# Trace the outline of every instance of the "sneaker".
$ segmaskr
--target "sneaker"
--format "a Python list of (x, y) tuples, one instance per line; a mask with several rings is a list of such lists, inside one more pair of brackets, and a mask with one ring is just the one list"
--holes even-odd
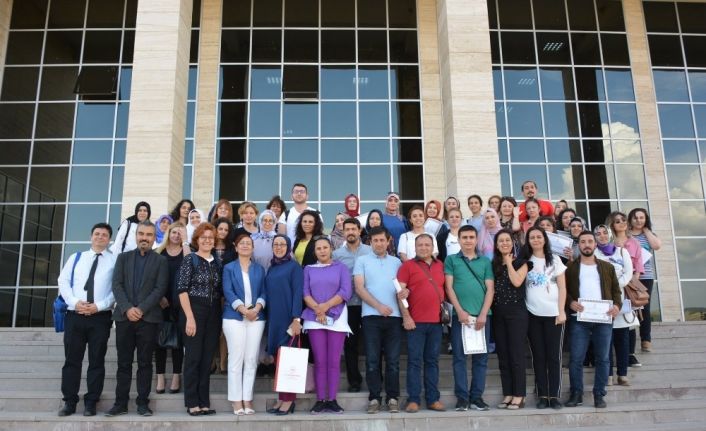
[(320, 400), (315, 403), (313, 407), (311, 408), (310, 413), (316, 415), (323, 413), (327, 406), (327, 402)]
[(540, 397), (539, 401), (537, 402), (536, 407), (538, 409), (545, 409), (549, 407), (550, 405), (549, 399), (546, 397)]
[(647, 353), (651, 352), (651, 342), (649, 341), (642, 341), (641, 344), (641, 351)]
[(380, 409), (380, 402), (376, 399), (372, 399), (374, 400), (370, 400), (368, 405), (367, 412), (369, 414), (374, 414), (379, 413)]
[(114, 405), (109, 411), (105, 413), (106, 418), (107, 417), (112, 417), (120, 415), (128, 414), (128, 410), (126, 406), (122, 406)]
[(606, 408), (607, 406), (603, 396), (594, 395), (594, 404), (595, 408)]
[(550, 398), (549, 403), (550, 407), (555, 410), (559, 410), (563, 408), (563, 406), (561, 402), (560, 402), (558, 398)]
[(338, 401), (334, 399), (327, 402), (326, 405), (325, 409), (330, 412), (338, 414), (342, 414), (345, 410), (336, 402)]
[(618, 376), (617, 381), (618, 385), (623, 386), (630, 386), (630, 382), (627, 376)]
[(388, 411), (391, 413), (399, 413), (399, 403), (397, 399), (391, 398), (387, 403)]
[(488, 411), (490, 408), (488, 404), (484, 402), (482, 398), (479, 398), (475, 399), (471, 399), (469, 405), (472, 408), (479, 411)]
[(458, 398), (455, 408), (455, 411), (467, 411), (469, 407), (468, 401), (464, 399)]
[(612, 386), (613, 384), (613, 376), (608, 376), (607, 383), (606, 381), (606, 386)]
[(570, 395), (570, 398), (563, 404), (567, 407), (574, 407), (581, 406), (583, 403), (583, 397), (581, 392), (575, 392)]
[(419, 410), (419, 404), (415, 402), (408, 402), (405, 411), (408, 413), (417, 413)]
[(439, 401), (438, 400), (434, 402), (427, 406), (428, 409), (433, 411), (442, 412), (446, 411), (446, 409), (444, 405)]
[(630, 354), (632, 355), (629, 355), (629, 364), (627, 364), (631, 367), (641, 367), (642, 365), (638, 359), (634, 354)]
[(137, 408), (137, 412), (140, 416), (147, 417), (151, 416), (153, 415), (153, 411), (146, 405), (139, 405)]

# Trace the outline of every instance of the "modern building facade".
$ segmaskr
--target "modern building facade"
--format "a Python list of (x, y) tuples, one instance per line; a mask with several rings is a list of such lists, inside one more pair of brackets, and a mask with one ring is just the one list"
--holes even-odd
[(236, 204), (249, 199), (261, 207), (276, 193), (288, 199), (293, 182), (308, 184), (312, 205), (320, 208), (329, 227), (348, 192), (361, 196), (363, 211), (382, 207), (387, 191), (399, 191), (405, 208), (434, 198), (501, 195), (519, 196), (523, 180), (536, 180), (542, 199), (565, 199), (595, 226), (611, 211), (647, 207), (664, 246), (655, 256), (658, 276), (653, 315), (667, 321), (705, 319), (706, 306), (706, 200), (704, 194), (706, 146), (706, 2), (625, 0), (0, 0), (0, 326), (50, 326), (57, 274), (70, 253), (87, 247), (91, 224), (107, 219), (115, 228), (140, 200), (151, 202), (155, 219), (185, 196), (206, 210), (222, 196)]

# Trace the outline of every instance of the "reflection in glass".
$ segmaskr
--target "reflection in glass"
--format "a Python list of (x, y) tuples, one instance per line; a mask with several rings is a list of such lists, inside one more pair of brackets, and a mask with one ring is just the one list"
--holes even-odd
[(635, 104), (619, 104), (611, 103), (609, 106), (611, 121), (610, 128), (612, 138), (623, 139), (639, 139), (637, 113)]
[(291, 185), (295, 183), (302, 183), (307, 185), (309, 194), (309, 200), (314, 201), (319, 200), (319, 191), (318, 187), (319, 183), (318, 170), (318, 166), (292, 165), (284, 165), (282, 168), (282, 180), (281, 182), (283, 189), (290, 190)]
[(688, 71), (689, 77), (689, 82), (691, 89), (691, 97), (693, 102), (706, 102), (706, 71), (694, 70)]
[(393, 179), (392, 190), (399, 191), (402, 200), (424, 200), (424, 186), (423, 169), (421, 165), (397, 165), (393, 167)]
[(321, 139), (321, 163), (357, 163), (357, 156), (356, 141), (351, 139)]
[(358, 62), (362, 62), (379, 63), (387, 61), (387, 36), (386, 31), (380, 30), (358, 30)]
[(245, 199), (245, 166), (219, 166), (216, 171), (215, 188), (217, 196), (232, 201), (241, 201)]
[(340, 200), (348, 194), (357, 190), (357, 166), (329, 166), (323, 165), (321, 168), (321, 200)]
[[(37, 64), (40, 62), (43, 38), (43, 32), (10, 32), (7, 44), (6, 65), (32, 64)], [(55, 43), (53, 37), (50, 41), (53, 43), (50, 47), (48, 39), (46, 49), (51, 49)], [(80, 48), (80, 37), (78, 41)], [(54, 33), (48, 33), (51, 35)]]
[[(131, 92), (132, 67), (121, 67), (120, 78), (119, 91), (118, 98), (121, 100), (129, 100)], [(192, 98), (191, 93), (191, 76), (190, 74), (189, 91), (189, 99), (195, 98), (195, 94)], [(194, 93), (195, 91), (195, 82), (194, 85)]]
[(318, 163), (318, 140), (315, 139), (303, 140), (286, 139), (282, 141), (282, 163)]
[(613, 162), (612, 150), (609, 139), (604, 139), (600, 140), (583, 140), (583, 149), (584, 159), (586, 163), (608, 163)]
[(582, 163), (582, 157), (580, 141), (576, 140), (554, 139), (547, 139), (546, 143), (548, 162), (553, 163)]
[(692, 140), (662, 140), (665, 159), (665, 162), (670, 163), (699, 163), (699, 160), (697, 151), (696, 142)]
[(545, 136), (550, 137), (575, 137), (579, 136), (578, 123), (575, 103), (543, 103), (544, 117)]
[(231, 0), (223, 2), (223, 27), (246, 27), (250, 25), (251, 7), (251, 0)]
[(583, 175), (583, 171), (580, 166), (574, 165), (548, 165), (551, 194), (552, 198), (560, 197), (564, 199), (585, 199), (585, 192)]
[(319, 43), (318, 38), (318, 31), (314, 30), (285, 30), (284, 43), (284, 62), (318, 62)]
[(230, 62), (246, 62), (249, 60), (250, 30), (223, 30), (221, 33), (221, 62), (227, 63)]
[[(7, 242), (19, 242), (21, 237), (21, 229), (23, 225), (22, 215), (23, 211), (23, 205), (2, 205), (0, 208), (0, 241)], [(0, 185), (4, 185), (4, 181), (0, 180)], [(62, 217), (62, 224), (63, 222), (63, 215)]]
[(421, 121), (420, 104), (416, 102), (393, 102), (391, 105), (392, 110), (390, 120), (392, 128), (391, 132), (393, 136), (414, 137), (421, 136)]
[(579, 100), (605, 100), (605, 89), (603, 81), (603, 75), (601, 69), (597, 68), (576, 68), (575, 71), (577, 92)]
[(2, 144), (2, 151), (0, 151), (0, 165), (24, 165), (29, 163), (30, 147), (30, 142), (22, 142), (4, 141)]
[(14, 3), (13, 8), (13, 12), (11, 15), (10, 28), (15, 29), (40, 29), (44, 28), (45, 24), (48, 0), (38, 0), (34, 1), (26, 1)]
[(549, 0), (533, 0), (535, 24), (537, 29), (544, 29), (561, 30), (567, 28), (566, 19), (566, 13), (563, 1)]
[(416, 15), (416, 5), (415, 0), (388, 0), (389, 22), (389, 27), (394, 28), (415, 28), (417, 24)]
[(671, 204), (673, 223), (676, 236), (706, 236), (706, 209), (703, 202), (672, 201)]
[(386, 165), (380, 165), (376, 166), (360, 166), (360, 189), (361, 197), (366, 200), (384, 200), (391, 183), (391, 174), (390, 167)]
[(332, 67), (321, 67), (321, 99), (355, 99), (356, 95), (355, 91), (355, 70), (344, 66)]
[(193, 167), (191, 166), (185, 165), (183, 171), (182, 194), (183, 198), (191, 198), (192, 194), (192, 185)]
[(540, 111), (540, 103), (507, 102), (507, 112), (509, 136), (524, 137), (542, 137), (542, 125)]
[(377, 0), (357, 0), (357, 8), (358, 26), (363, 27), (386, 27), (386, 7), (385, 2)]
[(419, 70), (417, 66), (392, 65), (390, 68), (390, 77), (391, 98), (396, 99), (419, 99), (420, 95), (419, 94)]
[(676, 239), (677, 258), (679, 270), (679, 275), (681, 279), (701, 279), (706, 278), (706, 265), (702, 262), (706, 261), (706, 250), (703, 246), (703, 238), (696, 239)]
[(634, 101), (633, 84), (631, 72), (629, 69), (606, 69), (604, 70), (606, 81), (606, 86), (609, 100), (614, 101)]
[(706, 36), (684, 36), (682, 37), (686, 59), (686, 63), (688, 67), (706, 67)]
[(503, 60), (505, 64), (535, 64), (535, 51), (533, 34), (528, 32), (501, 32), (502, 54)]
[(127, 141), (119, 140), (115, 142), (114, 148), (113, 163), (116, 164), (125, 164), (126, 142)]
[(601, 34), (601, 42), (603, 58), (603, 62), (605, 65), (616, 66), (629, 66), (630, 64), (628, 49), (627, 38), (625, 34)]
[(607, 108), (604, 103), (579, 103), (579, 114), (582, 136), (587, 137), (609, 137), (608, 118)]
[(76, 118), (75, 133), (75, 138), (111, 138), (113, 134), (114, 116), (115, 104), (110, 104), (78, 103)]
[(505, 95), (508, 100), (539, 100), (539, 95), (537, 75), (535, 68), (517, 68), (507, 67), (503, 70), (505, 86)]
[(625, 31), (623, 12), (621, 2), (618, 0), (596, 0), (597, 12), (600, 29), (602, 31)]
[(0, 198), (2, 198), (2, 202), (23, 202), (24, 200), (25, 188), (27, 180), (27, 174), (28, 168), (4, 168), (0, 168), (0, 184), (2, 187), (0, 190)]
[(511, 196), (513, 196), (520, 201), (524, 201), (520, 188), (521, 184), (528, 179), (534, 180), (537, 184), (540, 195), (544, 195), (548, 189), (547, 177), (545, 167), (544, 165), (529, 165), (511, 164), (512, 178)]
[[(44, 67), (42, 73), (42, 78), (40, 94), (40, 100), (74, 100), (76, 96), (72, 91), (78, 75), (78, 68), (74, 67)], [(6, 69), (4, 81), (8, 79), (7, 72), (13, 69)], [(125, 96), (129, 98), (129, 90)]]
[[(44, 63), (57, 64), (76, 64), (80, 61), (82, 38), (82, 31), (77, 31), (63, 32), (47, 32), (46, 44), (44, 51)], [(9, 48), (8, 51), (8, 64), (10, 64), (9, 59)], [(112, 62), (118, 62), (116, 57)], [(12, 38), (9, 45), (12, 46)]]
[(220, 102), (219, 129), (219, 137), (240, 137), (245, 136), (246, 130), (247, 102)]
[(390, 62), (397, 63), (414, 63), (418, 62), (417, 31), (396, 31), (392, 30), (389, 32), (390, 54)]
[(355, 102), (325, 102), (321, 104), (321, 136), (328, 137), (356, 137), (356, 109)]
[(390, 163), (390, 140), (361, 139), (359, 142), (360, 148), (360, 163)]
[(32, 68), (22, 67), (6, 67), (4, 71), (0, 96), (0, 100), (5, 101), (33, 101), (36, 99), (37, 85), (39, 77), (39, 68), (31, 67)]
[(82, 61), (85, 63), (118, 63), (120, 60), (120, 56), (122, 37), (122, 31), (86, 31), (84, 44)]
[(321, 61), (324, 63), (328, 62), (339, 63), (345, 62), (352, 63), (356, 61), (355, 35), (355, 31), (351, 30), (323, 30), (321, 33)]
[(704, 196), (699, 165), (667, 165), (666, 170), (669, 189), (671, 199), (704, 199)]
[(318, 103), (295, 103), (289, 102), (284, 104), (283, 109), (283, 116), (282, 135), (286, 137), (318, 136)]
[(318, 18), (319, 14), (318, 7), (318, 0), (299, 0), (295, 3), (290, 1), (285, 5), (285, 27), (314, 27), (318, 26)]
[(253, 2), (253, 26), (258, 27), (280, 27), (282, 24), (282, 0), (259, 0)]
[(0, 122), (0, 139), (31, 139), (35, 105), (32, 103), (24, 103), (22, 104), (0, 104), (0, 117), (4, 120)]
[(248, 177), (247, 178), (248, 183), (247, 188), (247, 199), (251, 201), (268, 201), (272, 196), (274, 190), (279, 190), (279, 170), (278, 166), (249, 166), (247, 172)]
[(220, 163), (245, 163), (246, 144), (244, 140), (219, 140), (217, 144), (217, 148), (216, 152), (217, 156), (216, 160)]
[[(242, 65), (234, 66), (221, 66), (220, 83), (220, 99), (247, 99), (247, 85), (248, 73), (247, 66)], [(255, 87), (260, 84), (259, 79), (262, 79), (262, 69), (253, 68), (253, 80), (252, 78), (253, 93)], [(278, 79), (279, 73), (279, 69), (271, 70), (267, 69), (268, 73), (276, 74)], [(279, 90), (275, 97), (272, 98), (279, 98)], [(256, 71), (261, 73), (255, 76)]]
[[(89, 4), (86, 22), (86, 27), (91, 28), (119, 28), (123, 26), (123, 19), (124, 1), (117, 0), (107, 1), (94, 1), (89, 2)], [(54, 9), (55, 4), (52, 4), (52, 9)]]
[(539, 64), (571, 64), (571, 58), (568, 34), (556, 33), (536, 33), (539, 60)]
[(503, 103), (495, 103), (496, 124), (497, 130), (497, 134), (499, 137), (503, 137), (507, 136), (506, 124), (505, 119), (505, 111)]
[(614, 139), (612, 142), (615, 160), (616, 162), (639, 163), (643, 162), (640, 143), (639, 139), (623, 140)]
[(512, 163), (529, 163), (534, 162), (543, 163), (545, 162), (544, 149), (544, 145), (542, 139), (510, 139), (510, 159)]
[(252, 139), (248, 141), (248, 163), (279, 163), (280, 152), (279, 145), (280, 141), (272, 139)]
[(360, 99), (388, 99), (388, 72), (387, 67), (383, 66), (379, 67), (369, 66), (367, 67), (359, 67), (358, 72), (358, 90)]
[(392, 163), (422, 163), (422, 143), (421, 139), (392, 139)]
[(694, 118), (697, 130), (698, 137), (703, 139), (706, 138), (706, 105), (693, 105), (694, 114)]
[[(280, 99), (281, 95), (281, 72), (279, 67), (265, 66), (254, 66), (251, 68), (250, 99)], [(234, 83), (233, 89), (245, 88), (247, 81), (247, 74), (242, 77), (244, 82), (238, 82)]]
[(684, 65), (682, 54), (682, 50), (679, 36), (675, 35), (648, 35), (648, 43), (650, 54), (650, 59), (653, 67), (660, 66), (670, 66), (683, 67)]
[(249, 135), (253, 137), (280, 137), (280, 102), (251, 102), (250, 106)]
[(359, 102), (359, 136), (364, 137), (385, 137), (390, 136), (390, 132), (389, 111), (387, 102)]
[(646, 26), (648, 32), (679, 32), (676, 15), (675, 3), (659, 2), (650, 1), (648, 2), (643, 2), (643, 6)]
[(64, 241), (86, 241), (90, 239), (90, 227), (96, 223), (96, 220), (106, 220), (107, 205), (85, 204), (70, 204), (68, 208), (66, 232)]
[(592, 179), (587, 183), (588, 199), (617, 199), (615, 179), (613, 174), (614, 169), (612, 165), (585, 165), (585, 172), (586, 178)]
[(595, 13), (592, 1), (578, 0), (567, 0), (567, 3), (569, 15), (569, 25), (572, 30), (596, 30)]
[(111, 195), (110, 202), (121, 202), (122, 200), (124, 180), (124, 174), (125, 168), (122, 166), (117, 166), (112, 169), (111, 191)]
[(658, 104), (658, 108), (662, 138), (694, 138), (694, 133), (690, 105), (672, 105)]
[(355, 27), (355, 0), (338, 0), (335, 2), (329, 2), (325, 1), (321, 3), (321, 23), (322, 27)]
[(600, 65), (601, 61), (600, 50), (597, 35), (592, 33), (571, 33), (571, 39), (574, 63), (575, 65)]
[(684, 305), (684, 316), (686, 321), (702, 321), (706, 318), (706, 314), (703, 309), (706, 309), (706, 281), (680, 281), (682, 300)]
[(15, 327), (45, 327), (50, 326), (53, 321), (52, 313), (53, 307), (53, 302), (57, 295), (57, 289), (18, 289), (17, 304), (15, 322)]
[[(23, 286), (40, 286), (55, 285), (60, 271), (60, 265), (62, 244), (25, 244), (23, 248), (19, 284)], [(19, 292), (34, 292), (41, 289), (24, 289)], [(20, 311), (18, 307), (18, 320), (20, 316)]]
[(19, 251), (20, 245), (6, 244), (0, 244), (0, 284), (7, 286), (14, 286), (16, 282), (19, 258)]
[(510, 196), (512, 195), (510, 183), (510, 176), (509, 169), (508, 165), (502, 164), (504, 165), (500, 165), (501, 192), (502, 196)]
[(497, 66), (493, 66), (492, 69), (493, 84), (494, 92), (494, 98), (497, 100), (503, 100), (503, 87), (502, 74), (501, 67)]
[(499, 159), (500, 163), (508, 163), (508, 147), (507, 140), (503, 139), (498, 139), (498, 145)]
[(88, 141), (78, 140), (74, 142), (72, 164), (109, 164), (111, 160), (112, 146), (112, 141)]
[(28, 201), (35, 202), (62, 202), (66, 200), (66, 196), (68, 176), (68, 167), (32, 167), (30, 175), (30, 181), (28, 197)]
[[(74, 103), (39, 103), (38, 108), (35, 130), (35, 138), (71, 138), (73, 130), (74, 108)], [(112, 111), (114, 105), (108, 105)], [(109, 134), (112, 136), (112, 126)]]
[(501, 28), (508, 29), (532, 29), (532, 18), (530, 0), (503, 0), (498, 3), (499, 19), (499, 24)]
[(616, 167), (616, 171), (620, 195), (621, 199), (646, 199), (647, 197), (645, 182), (644, 170), (642, 165), (636, 165), (618, 164)]
[[(15, 299), (15, 288), (8, 289), (0, 289), (0, 327), (11, 327), (13, 323), (13, 315)], [(3, 250), (4, 247), (0, 247), (0, 257), (5, 258)], [(5, 285), (12, 285), (16, 284), (14, 278), (11, 283), (1, 283)], [(0, 264), (0, 270), (4, 271), (5, 264)], [(16, 269), (17, 261), (14, 262), (15, 267), (14, 271), (16, 274)]]
[(572, 68), (556, 68), (540, 67), (539, 71), (541, 82), (543, 100), (574, 100), (574, 90)]

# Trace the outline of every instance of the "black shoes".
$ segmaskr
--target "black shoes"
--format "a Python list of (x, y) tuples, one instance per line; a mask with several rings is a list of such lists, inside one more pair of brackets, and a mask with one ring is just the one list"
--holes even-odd
[(138, 405), (137, 408), (137, 412), (140, 416), (147, 417), (151, 416), (153, 415), (153, 411), (146, 405)]
[(333, 413), (340, 414), (344, 412), (344, 410), (337, 402), (337, 400), (333, 399), (335, 400), (331, 400), (326, 403), (326, 410), (331, 412)]
[(549, 404), (552, 409), (559, 410), (563, 408), (563, 406), (561, 402), (560, 402), (558, 398), (550, 398), (549, 400)]
[(469, 407), (469, 404), (467, 400), (460, 398), (458, 398), (455, 407), (455, 411), (467, 411)]
[(568, 400), (566, 401), (565, 406), (568, 407), (574, 407), (581, 406), (583, 403), (583, 398), (582, 393), (578, 392), (573, 392), (570, 396)]
[(318, 400), (311, 409), (309, 413), (316, 415), (323, 413), (327, 407), (327, 402), (322, 400)]
[(636, 354), (630, 354), (628, 359), (628, 366), (631, 367), (641, 367), (642, 365), (641, 363), (635, 355)]
[(594, 396), (594, 407), (597, 408), (606, 408), (607, 406), (603, 396), (595, 395)]
[(126, 414), (128, 413), (128, 410), (126, 406), (124, 406), (114, 405), (109, 411), (105, 413), (106, 418), (107, 417), (113, 417)]
[(360, 392), (361, 388), (361, 384), (359, 383), (351, 383), (347, 392), (356, 393)]
[(67, 403), (65, 403), (63, 407), (59, 410), (58, 415), (60, 417), (66, 417), (71, 415), (75, 413), (76, 411), (76, 405)]
[(292, 403), (288, 409), (286, 410), (284, 410), (276, 409), (276, 412), (274, 414), (278, 416), (282, 416), (290, 414), (293, 414), (295, 410), (295, 404), (293, 401)]
[(94, 404), (86, 404), (84, 409), (83, 416), (89, 417), (96, 416), (96, 405)]
[(550, 403), (548, 398), (546, 397), (540, 397), (539, 401), (537, 402), (536, 407), (538, 409), (545, 409), (549, 407)]
[(482, 398), (479, 398), (475, 399), (471, 399), (470, 402), (469, 407), (479, 411), (488, 411), (490, 408), (488, 404), (484, 402)]

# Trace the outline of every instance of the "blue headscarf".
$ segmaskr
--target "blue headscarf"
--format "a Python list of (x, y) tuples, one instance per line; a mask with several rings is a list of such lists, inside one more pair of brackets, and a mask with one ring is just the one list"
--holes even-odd
[(273, 247), (274, 245), (274, 240), (280, 237), (285, 239), (287, 245), (287, 249), (285, 254), (283, 257), (279, 258), (275, 255), (273, 250), (273, 257), (271, 261), (271, 265), (274, 266), (285, 263), (292, 260), (292, 246), (290, 238), (286, 235), (280, 234), (276, 234), (273, 239)]
[(165, 232), (160, 230), (160, 225), (163, 220), (166, 219), (168, 220), (170, 225), (174, 222), (170, 215), (165, 214), (165, 215), (160, 216), (156, 223), (156, 243), (160, 245), (163, 241)]

